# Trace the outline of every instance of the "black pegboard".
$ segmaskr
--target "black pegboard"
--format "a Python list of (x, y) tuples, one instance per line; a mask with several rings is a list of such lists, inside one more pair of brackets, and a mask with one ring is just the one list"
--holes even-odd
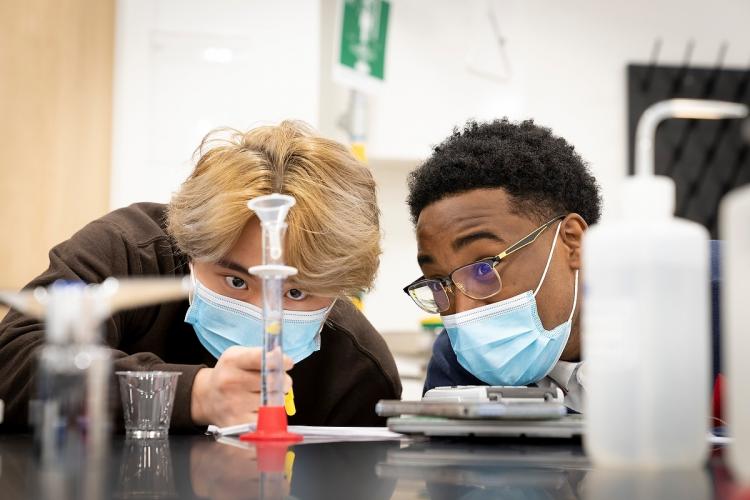
[[(655, 169), (657, 174), (670, 176), (675, 180), (677, 193), (676, 215), (701, 223), (708, 228), (713, 238), (717, 238), (717, 219), (719, 202), (726, 193), (739, 186), (750, 182), (750, 146), (742, 137), (743, 120), (695, 120), (674, 119), (663, 122), (659, 127), (655, 139)], [(740, 102), (750, 105), (750, 68), (742, 70), (732, 69), (644, 65), (629, 65), (627, 69), (628, 99), (628, 114), (629, 174), (634, 174), (634, 142), (637, 123), (644, 110), (658, 101), (673, 98), (693, 98)]]

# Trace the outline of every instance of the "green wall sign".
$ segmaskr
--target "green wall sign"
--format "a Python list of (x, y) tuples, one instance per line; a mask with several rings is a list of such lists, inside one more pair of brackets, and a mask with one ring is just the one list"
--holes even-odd
[(341, 66), (349, 69), (360, 75), (382, 81), (384, 80), (386, 40), (390, 7), (390, 2), (386, 0), (343, 0), (343, 6), (339, 54), (338, 61)]

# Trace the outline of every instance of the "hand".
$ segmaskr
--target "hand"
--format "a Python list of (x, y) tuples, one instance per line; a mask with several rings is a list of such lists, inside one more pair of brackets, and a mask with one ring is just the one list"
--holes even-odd
[[(258, 408), (260, 404), (262, 349), (233, 346), (224, 352), (214, 368), (205, 368), (198, 371), (193, 383), (191, 403), (191, 418), (196, 425), (214, 424), (221, 427), (256, 421)], [(284, 393), (288, 392), (292, 385), (291, 377), (284, 373)], [(294, 364), (289, 357), (284, 356), (283, 363), (284, 372), (290, 370)], [(271, 370), (281, 364), (279, 360), (270, 355), (268, 362)]]

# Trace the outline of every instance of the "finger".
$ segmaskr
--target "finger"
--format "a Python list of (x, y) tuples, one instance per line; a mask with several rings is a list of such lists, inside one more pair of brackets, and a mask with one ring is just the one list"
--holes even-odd
[(258, 347), (252, 347), (232, 346), (226, 350), (221, 356), (219, 361), (244, 370), (260, 370), (261, 366), (262, 352), (262, 348)]
[[(232, 346), (225, 351), (219, 360), (245, 370), (260, 370), (262, 365), (262, 357), (263, 349), (258, 347), (252, 347)], [(277, 348), (266, 354), (266, 362), (268, 370), (276, 370), (282, 367), (286, 371), (290, 370), (293, 366), (293, 362), (288, 356), (284, 356), (283, 360), (280, 359), (281, 350)]]
[(217, 425), (223, 426), (236, 425), (251, 422), (255, 422), (257, 418), (257, 412), (260, 405), (260, 393), (237, 393), (232, 395), (224, 397), (221, 403), (216, 409), (216, 420), (223, 423)]
[(222, 427), (226, 427), (235, 425), (239, 425), (249, 423), (253, 423), (257, 422), (257, 412), (235, 412), (237, 413), (227, 414), (222, 415), (216, 420), (218, 421), (215, 425)]
[(259, 392), (261, 385), (261, 373), (258, 371), (248, 371), (235, 368), (224, 367), (218, 375), (216, 388), (221, 392), (231, 394), (237, 392), (243, 393), (246, 392)]
[(275, 371), (286, 370), (285, 366), (286, 364), (280, 349), (275, 349), (266, 354), (266, 366), (269, 371)]
[[(245, 394), (252, 394), (257, 395), (261, 391), (262, 379), (260, 372), (251, 372), (240, 370), (234, 370), (224, 379), (222, 387), (223, 392), (239, 393), (243, 398)], [(277, 391), (282, 390), (287, 393), (292, 384), (292, 380), (290, 376), (284, 373), (272, 371), (268, 373), (267, 386), (269, 391)]]
[(287, 386), (291, 383), (286, 379), (290, 379), (290, 377), (283, 373), (278, 372), (269, 374), (268, 379), (267, 387), (269, 392), (288, 392), (288, 388)]
[(280, 390), (278, 391), (273, 391), (268, 393), (267, 398), (267, 405), (271, 407), (284, 406), (285, 404), (285, 393)]

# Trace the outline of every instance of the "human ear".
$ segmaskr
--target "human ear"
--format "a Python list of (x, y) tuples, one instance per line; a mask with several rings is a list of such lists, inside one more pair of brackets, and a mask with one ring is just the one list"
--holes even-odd
[(581, 250), (583, 235), (588, 226), (584, 219), (579, 214), (571, 213), (563, 219), (560, 231), (560, 237), (566, 249), (566, 257), (571, 270), (580, 270), (581, 266)]

